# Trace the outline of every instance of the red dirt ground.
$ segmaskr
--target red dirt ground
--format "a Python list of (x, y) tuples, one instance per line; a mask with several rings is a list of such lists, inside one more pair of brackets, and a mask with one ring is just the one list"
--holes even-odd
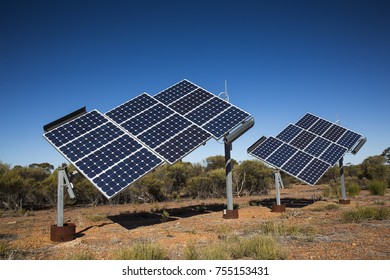
[[(260, 232), (262, 223), (266, 221), (282, 222), (288, 225), (298, 225), (310, 228), (312, 232), (297, 236), (284, 235), (275, 237), (279, 244), (287, 251), (288, 259), (345, 259), (349, 260), (364, 259), (390, 259), (390, 220), (370, 220), (359, 223), (349, 223), (342, 220), (343, 212), (362, 206), (379, 207), (390, 207), (390, 195), (389, 190), (385, 196), (374, 196), (365, 191), (355, 198), (351, 198), (351, 205), (336, 205), (336, 198), (313, 202), (322, 195), (322, 186), (313, 187), (297, 185), (281, 191), (282, 198), (291, 198), (285, 213), (274, 213), (266, 206), (265, 199), (274, 199), (275, 193), (271, 191), (269, 195), (263, 196), (234, 198), (234, 203), (239, 204), (239, 219), (231, 220), (222, 219), (222, 210), (226, 199), (186, 200), (175, 202), (144, 204), (112, 205), (65, 209), (65, 220), (76, 224), (77, 237), (73, 241), (58, 243), (50, 241), (50, 225), (55, 224), (56, 214), (55, 210), (46, 210), (30, 212), (26, 215), (18, 217), (9, 216), (5, 212), (0, 219), (0, 241), (4, 242), (16, 252), (15, 256), (22, 259), (70, 259), (81, 253), (88, 253), (95, 259), (112, 259), (115, 252), (141, 241), (153, 241), (167, 250), (170, 259), (184, 259), (185, 248), (192, 242), (200, 246), (220, 241), (220, 235), (228, 233), (242, 235), (249, 233)], [(164, 222), (161, 214), (164, 208), (169, 214)], [(325, 205), (335, 205), (335, 209), (325, 210)]]

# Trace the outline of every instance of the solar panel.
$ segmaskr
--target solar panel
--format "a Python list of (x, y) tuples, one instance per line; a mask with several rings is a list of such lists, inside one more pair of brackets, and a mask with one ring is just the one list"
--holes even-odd
[(221, 99), (217, 97), (213, 97), (213, 98), (209, 100), (203, 104), (185, 115), (185, 117), (189, 119), (198, 125), (201, 126), (208, 122), (209, 121), (217, 115), (218, 115), (224, 111), (231, 106), (230, 104)]
[(173, 109), (182, 115), (184, 115), (195, 108), (212, 98), (213, 96), (212, 94), (202, 89), (199, 88), (186, 95), (182, 98), (169, 105), (169, 107)]
[(184, 96), (188, 93), (195, 90), (195, 89), (199, 88), (198, 86), (192, 83), (187, 80), (184, 80), (172, 86), (167, 89), (162, 91), (155, 95), (155, 98), (166, 105), (168, 105), (180, 98)]
[(357, 133), (309, 113), (306, 113), (299, 121), (294, 124), (290, 124), (275, 137), (270, 137), (261, 143), (252, 145), (248, 152), (252, 155), (269, 164), (313, 186), (330, 167), (335, 165), (344, 155), (359, 143), (363, 136)]
[(137, 114), (149, 108), (158, 103), (155, 99), (148, 95), (148, 94), (145, 93), (140, 95), (135, 98), (130, 100), (123, 104), (113, 109), (105, 114), (117, 123), (120, 124), (133, 117)]
[(214, 138), (219, 139), (245, 121), (250, 115), (241, 109), (225, 101), (195, 84), (188, 81), (189, 80), (184, 80), (171, 87), (155, 95), (155, 98), (167, 105), (172, 109), (189, 119), (196, 124), (209, 132)]
[(62, 125), (44, 134), (45, 138), (66, 158), (88, 179), (94, 184), (96, 188), (102, 192), (105, 197), (111, 198), (140, 178), (147, 172), (155, 168), (164, 162), (162, 159), (149, 150), (141, 143), (128, 134), (121, 128), (113, 123), (98, 111), (94, 110)]

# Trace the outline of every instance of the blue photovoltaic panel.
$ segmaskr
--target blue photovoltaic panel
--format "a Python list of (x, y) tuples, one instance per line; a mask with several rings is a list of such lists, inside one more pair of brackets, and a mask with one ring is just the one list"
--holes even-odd
[(358, 142), (362, 137), (361, 135), (351, 131), (346, 131), (343, 136), (339, 139), (337, 143), (342, 146), (347, 148), (349, 150), (353, 148)]
[(336, 164), (343, 156), (347, 151), (347, 149), (336, 144), (334, 144), (332, 143), (324, 152), (319, 158), (328, 163), (332, 166)]
[(260, 159), (264, 160), (269, 156), (278, 148), (283, 144), (283, 142), (273, 137), (269, 137), (252, 151), (251, 152), (251, 153)]
[(317, 182), (323, 175), (331, 166), (328, 164), (316, 158), (314, 158), (299, 174), (297, 177), (301, 180), (307, 183), (312, 186), (316, 184)]
[(182, 115), (184, 115), (195, 108), (204, 103), (213, 97), (213, 94), (210, 93), (200, 88), (193, 91), (182, 98), (171, 104), (168, 106), (171, 108)]
[[(153, 169), (164, 162), (159, 157), (148, 150), (139, 142), (133, 138), (122, 129), (107, 119), (96, 110), (85, 114), (54, 129), (44, 134), (44, 137), (88, 179), (102, 192), (105, 197), (111, 198), (118, 193), (145, 174), (142, 171)], [(113, 169), (123, 162), (127, 162), (141, 153), (147, 156), (147, 159), (140, 156), (135, 157), (138, 160), (133, 160), (131, 167), (127, 168), (125, 174), (113, 172)], [(110, 182), (98, 179), (113, 173), (110, 177), (116, 179)], [(71, 131), (67, 127), (72, 127)]]
[(117, 138), (125, 134), (125, 133), (112, 123), (108, 121), (101, 126), (91, 131), (59, 148), (62, 153), (72, 162), (75, 162), (94, 151), (99, 149), (103, 146)]
[(120, 124), (128, 120), (136, 115), (141, 112), (149, 108), (158, 103), (154, 98), (145, 93), (140, 95), (133, 99), (113, 109), (105, 114), (117, 123)]
[(328, 130), (331, 125), (332, 127), (332, 123), (323, 119), (319, 119), (316, 123), (311, 126), (308, 130), (313, 133), (321, 136), (322, 135)]
[(93, 181), (103, 193), (105, 193), (108, 198), (112, 197), (128, 187), (132, 183), (154, 169), (158, 166), (164, 162), (158, 157), (150, 151), (145, 148), (142, 148), (124, 159), (110, 169), (94, 178)]
[(308, 113), (302, 117), (296, 124), (298, 126), (305, 129), (308, 129), (320, 118), (309, 113)]
[(290, 124), (281, 132), (275, 137), (277, 138), (287, 143), (288, 143), (299, 134), (302, 130), (302, 129), (294, 125)]
[(274, 166), (279, 168), (297, 152), (297, 149), (285, 143), (267, 158), (266, 160)]
[(282, 168), (287, 172), (292, 175), (297, 176), (305, 166), (309, 164), (313, 159), (313, 156), (310, 155), (301, 151), (298, 151), (294, 156), (290, 158), (290, 160), (285, 163)]
[(232, 106), (213, 119), (201, 127), (206, 130), (212, 134), (216, 139), (219, 139), (227, 133), (232, 130), (249, 117), (249, 114), (237, 108)]
[(100, 114), (96, 111), (92, 111), (85, 114), (80, 117), (73, 120), (46, 133), (45, 134), (46, 139), (50, 141), (54, 146), (58, 148), (64, 144), (69, 142), (86, 132), (91, 130), (108, 121)]
[(204, 130), (195, 125), (191, 125), (189, 128), (181, 132), (165, 143), (164, 143), (154, 150), (171, 164), (176, 162), (201, 145), (211, 138), (211, 135)]
[(316, 157), (319, 157), (331, 144), (331, 142), (325, 139), (320, 137), (316, 137), (312, 143), (305, 149), (305, 153), (306, 152)]
[(200, 106), (185, 115), (185, 117), (189, 119), (193, 122), (200, 126), (204, 125), (206, 123), (219, 114), (224, 111), (228, 108), (232, 106), (231, 105), (225, 101), (217, 97), (213, 97), (213, 98), (209, 100)]
[(345, 133), (346, 129), (335, 124), (334, 124), (324, 133), (323, 137), (333, 142), (337, 142), (344, 133)]
[(153, 149), (182, 131), (191, 126), (191, 122), (185, 118), (175, 113), (175, 114), (145, 131), (138, 136), (139, 139), (148, 146)]
[[(329, 167), (333, 166), (343, 157), (345, 153), (352, 149), (363, 137), (359, 134), (311, 114), (307, 113), (294, 125), (290, 124), (280, 133), (276, 137), (281, 141), (276, 144), (274, 138), (271, 137), (254, 147), (252, 146), (248, 152), (263, 161), (275, 167), (279, 168), (289, 174), (311, 185), (315, 184), (327, 170)], [(264, 145), (269, 140), (275, 145)], [(296, 147), (295, 151), (290, 147)]]
[(291, 145), (299, 149), (304, 150), (316, 137), (317, 136), (307, 131), (303, 130), (290, 142)]
[(168, 117), (175, 113), (171, 109), (160, 103), (146, 110), (121, 124), (121, 126), (134, 135), (137, 135), (141, 133)]
[(180, 82), (157, 94), (156, 93), (155, 98), (166, 105), (168, 105), (174, 102), (188, 93), (193, 91), (198, 88), (200, 88), (198, 86), (186, 80), (184, 80)]

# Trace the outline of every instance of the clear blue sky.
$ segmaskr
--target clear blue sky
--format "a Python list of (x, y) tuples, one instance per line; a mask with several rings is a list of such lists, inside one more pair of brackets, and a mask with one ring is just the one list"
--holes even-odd
[[(83, 106), (89, 110), (96, 109), (104, 113), (110, 109), (144, 92), (154, 94), (185, 78), (216, 94), (224, 90), (224, 81), (227, 80), (231, 102), (252, 114), (256, 123), (252, 129), (234, 143), (232, 155), (237, 160), (254, 159), (246, 154), (246, 149), (261, 136), (274, 136), (290, 123), (295, 122), (308, 111), (332, 121), (340, 120), (342, 125), (367, 136), (368, 142), (356, 156), (347, 156), (345, 162), (359, 163), (368, 156), (379, 154), (390, 145), (390, 1), (327, 0), (313, 1), (238, 0), (234, 1), (115, 1), (41, 1), (1, 0), (0, 8), (0, 161), (14, 165), (26, 165), (36, 162), (50, 162), (56, 166), (65, 160), (42, 136), (42, 126)], [(224, 154), (223, 146), (211, 139), (207, 145), (190, 154), (185, 160), (198, 163), (209, 155)]]

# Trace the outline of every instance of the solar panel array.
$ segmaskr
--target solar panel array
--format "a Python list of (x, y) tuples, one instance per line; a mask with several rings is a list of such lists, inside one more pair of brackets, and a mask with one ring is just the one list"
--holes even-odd
[(153, 96), (144, 93), (128, 101), (109, 111), (104, 115), (94, 110), (44, 133), (44, 137), (108, 198), (112, 198), (131, 184), (146, 174), (165, 162), (173, 164), (213, 137), (218, 139), (236, 127), (251, 115), (214, 95), (187, 80), (184, 80)]
[(297, 178), (310, 185), (315, 185), (317, 182), (330, 167), (335, 165), (347, 152), (352, 150), (364, 136), (307, 112), (299, 121), (294, 124), (290, 124), (275, 137), (270, 137), (256, 146), (252, 146), (248, 152), (252, 155), (268, 164), (289, 174)]

